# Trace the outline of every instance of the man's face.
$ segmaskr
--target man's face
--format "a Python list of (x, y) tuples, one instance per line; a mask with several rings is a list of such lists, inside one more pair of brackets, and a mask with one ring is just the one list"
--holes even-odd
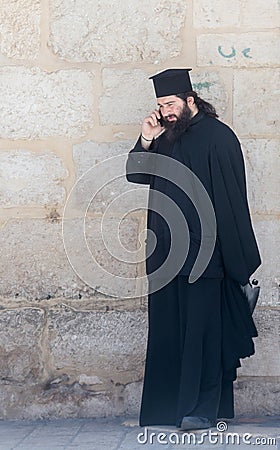
[(158, 102), (159, 110), (161, 114), (163, 119), (162, 124), (165, 129), (165, 135), (169, 141), (173, 142), (179, 138), (189, 127), (192, 115), (192, 112), (187, 103), (180, 98), (174, 95), (171, 96), (158, 98)]
[(177, 121), (180, 116), (181, 116), (185, 103), (183, 100), (178, 97), (174, 95), (170, 95), (172, 96), (161, 97), (157, 99), (159, 108), (159, 110), (164, 120), (168, 122), (173, 122)]

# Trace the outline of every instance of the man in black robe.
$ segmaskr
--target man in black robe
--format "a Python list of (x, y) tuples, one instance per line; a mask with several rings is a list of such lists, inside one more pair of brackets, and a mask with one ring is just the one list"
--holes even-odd
[[(234, 416), (233, 397), (233, 382), (236, 377), (236, 368), (240, 365), (239, 359), (254, 354), (253, 338), (257, 334), (246, 299), (240, 287), (249, 283), (249, 278), (260, 264), (260, 257), (251, 222), (248, 206), (243, 156), (238, 139), (232, 130), (218, 119), (214, 107), (203, 100), (193, 91), (188, 69), (169, 69), (152, 77), (159, 107), (143, 120), (141, 134), (135, 146), (129, 153), (127, 163), (127, 181), (150, 185), (146, 268), (149, 284), (148, 312), (149, 316), (149, 330), (145, 373), (140, 418), (140, 425), (174, 425), (185, 430), (212, 427), (217, 418), (230, 418)], [(187, 168), (199, 179), (206, 191), (212, 204), (216, 222), (215, 239), (207, 264), (196, 281), (191, 280), (192, 271), (200, 256), (200, 249), (205, 231), (202, 227), (203, 203), (196, 182), (192, 182), (194, 195), (190, 197), (171, 179), (175, 171), (173, 161), (179, 162)], [(170, 199), (180, 208), (189, 228), (189, 242), (182, 241), (183, 252), (185, 247), (185, 257), (176, 274), (168, 277), (168, 269), (156, 289), (157, 275), (168, 255), (174, 234), (181, 232), (179, 228), (172, 231), (163, 213), (169, 209)], [(171, 182), (164, 169), (160, 177), (160, 165), (169, 157)], [(150, 231), (158, 238), (153, 252), (149, 250), (152, 244)], [(161, 202), (161, 210), (156, 209)]]

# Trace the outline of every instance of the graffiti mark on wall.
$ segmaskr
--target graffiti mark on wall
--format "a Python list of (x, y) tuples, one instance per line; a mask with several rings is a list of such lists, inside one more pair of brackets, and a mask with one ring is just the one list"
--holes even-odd
[(222, 47), (223, 46), (219, 46), (218, 48), (218, 52), (221, 53), (219, 54), (225, 58), (232, 58), (236, 56), (236, 51), (234, 47), (232, 47), (232, 52), (227, 54), (223, 52)]
[(206, 88), (209, 93), (211, 85), (213, 85), (213, 83), (211, 82), (197, 82), (199, 83), (194, 83), (194, 86), (195, 90), (201, 91), (204, 87), (205, 90)]
[(244, 56), (244, 57), (252, 59), (252, 55), (251, 57), (249, 54), (251, 50), (251, 48), (247, 48), (243, 50), (242, 53)]
[[(235, 48), (233, 47), (231, 47), (231, 52), (229, 53), (224, 52), (222, 48), (222, 46), (218, 46), (218, 51), (219, 53), (223, 58), (230, 59), (235, 57), (237, 53)], [(241, 51), (241, 52), (245, 58), (247, 58), (252, 59), (252, 57), (249, 53), (251, 52), (251, 48), (248, 47)]]

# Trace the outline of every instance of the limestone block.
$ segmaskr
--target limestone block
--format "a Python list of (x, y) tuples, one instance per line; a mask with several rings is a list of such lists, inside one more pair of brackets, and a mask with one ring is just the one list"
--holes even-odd
[(194, 26), (197, 28), (223, 28), (243, 26), (243, 27), (264, 28), (275, 28), (279, 27), (280, 15), (279, 1), (275, 0), (269, 0), (264, 4), (262, 0), (236, 0), (234, 3), (229, 0), (214, 0), (210, 2), (206, 0), (202, 0), (194, 3)]
[(123, 393), (124, 397), (125, 410), (125, 414), (132, 415), (139, 415), (142, 391), (143, 383), (141, 382), (133, 382), (135, 383), (130, 383), (126, 385)]
[(234, 127), (240, 136), (249, 137), (253, 135), (266, 135), (274, 137), (275, 131), (279, 129), (280, 121), (278, 111), (278, 94), (280, 87), (280, 69), (260, 69), (256, 71), (244, 70), (236, 70), (234, 77), (234, 84), (233, 97), (234, 95), (233, 123)]
[(93, 126), (93, 78), (91, 73), (77, 69), (62, 70), (51, 73), (46, 72), (37, 68), (15, 67), (1, 67), (0, 72), (1, 106), (0, 137), (14, 139), (24, 138), (28, 139), (43, 138), (51, 136), (81, 137)]
[(280, 378), (242, 377), (235, 383), (235, 412), (237, 416), (243, 416), (252, 417), (256, 416), (277, 415), (279, 414), (280, 395)]
[[(94, 253), (93, 258), (89, 251), (85, 254), (82, 240), (84, 232), (83, 228), (78, 228), (73, 225), (73, 234), (70, 228), (70, 242), (72, 259), (68, 259), (63, 244), (61, 223), (46, 219), (30, 220), (32, 219), (8, 221), (3, 228), (0, 236), (2, 253), (0, 265), (0, 271), (3, 275), (0, 280), (0, 295), (8, 297), (23, 297), (37, 300), (48, 299), (61, 296), (68, 298), (87, 298), (97, 294), (97, 292), (106, 292), (111, 289), (120, 297), (134, 295), (137, 271), (136, 264), (123, 262), (118, 260), (119, 254), (114, 255), (115, 249), (119, 250), (119, 242), (114, 233), (110, 234), (110, 229), (117, 233), (119, 221), (113, 219), (108, 221), (105, 235), (109, 250), (106, 250), (104, 242), (100, 229), (100, 219), (87, 219), (86, 230), (86, 236), (89, 247)], [(138, 221), (127, 219), (120, 226), (120, 239), (129, 251), (136, 248), (137, 244), (136, 234)], [(103, 266), (105, 275), (108, 273), (107, 278), (95, 276), (95, 270), (99, 264)], [(70, 264), (75, 267), (81, 278), (77, 277)], [(83, 280), (88, 280), (89, 285)]]
[(22, 384), (10, 383), (6, 381), (0, 381), (0, 403), (1, 401), (0, 418), (3, 419), (21, 419), (24, 413), (24, 408), (28, 395), (29, 399), (34, 398), (38, 390), (32, 386), (26, 384)]
[(272, 66), (278, 63), (280, 55), (279, 42), (279, 34), (276, 30), (275, 32), (251, 32), (239, 34), (228, 33), (218, 34), (203, 34), (199, 36), (197, 42), (198, 62), (198, 66), (206, 66), (241, 67), (267, 67)]
[(242, 25), (255, 28), (278, 28), (280, 21), (280, 9), (278, 0), (269, 0), (264, 3), (262, 0), (247, 0), (245, 1), (241, 0), (242, 10), (242, 14), (241, 21)]
[(1, 231), (1, 241), (2, 255), (0, 264), (2, 276), (0, 282), (0, 295), (8, 297), (22, 297), (39, 300), (63, 295), (73, 297), (81, 295), (85, 286), (77, 280), (68, 262), (63, 247), (60, 221), (56, 222), (52, 222), (47, 220), (35, 220), (27, 219), (23, 221), (19, 220), (7, 222)]
[(186, 2), (181, 0), (170, 2), (163, 0), (146, 0), (136, 3), (128, 3), (121, 0), (112, 1), (88, 0), (79, 0), (74, 2), (50, 0), (50, 21), (51, 33), (49, 45), (52, 46), (53, 52), (63, 59), (70, 61), (93, 61), (99, 63), (140, 62), (144, 61), (154, 63), (178, 56), (181, 50), (180, 32), (185, 20), (186, 10)]
[(18, 150), (14, 151), (5, 151), (0, 153), (0, 184), (1, 202), (2, 206), (9, 207), (22, 205), (29, 206), (43, 206), (52, 204), (59, 205), (64, 201), (65, 195), (65, 190), (60, 184), (65, 179), (68, 174), (61, 159), (52, 153), (35, 154), (26, 150)]
[[(100, 101), (100, 116), (102, 124), (119, 124), (142, 123), (143, 119), (153, 111), (157, 106), (152, 81), (147, 78), (151, 75), (160, 71), (155, 71), (149, 75), (138, 69), (134, 69), (130, 71), (126, 71), (114, 69), (103, 69), (103, 79), (104, 93)], [(220, 114), (224, 115), (227, 108), (228, 98), (225, 84), (218, 72), (201, 72), (191, 72), (191, 77), (194, 88), (201, 96), (215, 105)]]
[(28, 402), (24, 412), (24, 418), (28, 419), (43, 418), (58, 418), (81, 417), (100, 417), (117, 414), (112, 401), (112, 394), (109, 392), (103, 392), (97, 393), (85, 390), (78, 385), (73, 385), (60, 390), (55, 389), (41, 393), (37, 397), (34, 402)]
[(44, 313), (42, 310), (33, 308), (22, 308), (24, 309), (4, 310), (0, 310), (0, 380), (8, 382), (33, 382), (39, 378), (42, 368), (41, 366), (42, 352), (40, 344), (44, 323)]
[(252, 139), (242, 139), (241, 143), (245, 160), (247, 178), (248, 194), (250, 206), (252, 213), (280, 214), (280, 205), (278, 189), (280, 185), (280, 168), (279, 149), (280, 143), (278, 140)]
[(10, 0), (1, 0), (0, 19), (0, 51), (4, 56), (16, 59), (33, 59), (37, 58), (40, 48), (40, 0), (19, 0), (11, 2)]
[(115, 383), (123, 383), (128, 372), (132, 378), (142, 376), (145, 356), (145, 347), (147, 330), (146, 315), (143, 311), (112, 311), (105, 313), (76, 311), (69, 308), (58, 310), (53, 309), (49, 311), (48, 324), (49, 336), (48, 340), (49, 350), (52, 356), (54, 367), (59, 370), (67, 371), (74, 366), (76, 372), (82, 374), (90, 371), (102, 380), (111, 380)]
[(261, 287), (261, 290), (258, 304), (270, 306), (280, 306), (280, 275), (279, 271), (280, 263), (280, 257), (279, 253), (280, 243), (280, 223), (278, 219), (273, 220), (268, 217), (265, 221), (254, 217), (254, 226), (262, 260), (262, 265), (257, 270), (253, 276), (258, 279)]
[[(76, 184), (72, 191), (73, 199), (73, 207), (80, 210), (86, 198), (89, 202), (89, 212), (103, 214), (109, 208), (110, 212), (122, 211), (127, 214), (138, 206), (139, 208), (143, 195), (146, 199), (145, 203), (147, 207), (148, 191), (148, 186), (128, 183), (125, 177), (125, 164), (128, 151), (134, 146), (135, 142), (131, 141), (121, 141), (110, 143), (99, 143), (92, 141), (88, 141), (80, 144), (76, 144), (73, 149), (73, 159), (75, 164), (77, 179)], [(145, 189), (145, 194), (142, 190)], [(140, 193), (139, 189), (142, 189)]]
[(117, 414), (119, 413), (112, 400), (112, 394), (107, 392), (99, 393), (83, 390), (78, 384), (60, 389), (43, 390), (41, 385), (18, 385), (14, 384), (0, 383), (0, 398), (1, 404), (0, 419), (15, 419), (26, 420), (47, 419), (79, 417), (100, 417)]
[(212, 28), (238, 26), (240, 18), (240, 1), (233, 2), (229, 0), (214, 0), (210, 2), (206, 0), (201, 0), (194, 3), (194, 28)]
[(268, 309), (260, 308), (255, 310), (254, 317), (259, 336), (255, 340), (255, 355), (249, 358), (242, 360), (242, 366), (238, 371), (239, 375), (244, 376), (280, 376), (280, 342), (279, 338), (280, 334), (280, 309)]
[(131, 298), (140, 297), (142, 290), (138, 290), (137, 277), (137, 264), (140, 257), (141, 251), (139, 247), (137, 236), (138, 228), (138, 220), (131, 217), (124, 218), (116, 217), (110, 217), (105, 215), (101, 217), (64, 220), (63, 229), (63, 237), (68, 260), (81, 279), (89, 286), (96, 289), (100, 293), (114, 297), (125, 298)]
[(128, 124), (137, 123), (140, 125), (146, 116), (156, 108), (156, 101), (152, 81), (148, 79), (150, 75), (139, 69), (126, 70), (110, 69), (103, 69), (102, 73), (103, 87), (104, 91), (100, 101), (100, 120), (103, 125), (110, 124)]
[(134, 146), (135, 142), (130, 140), (125, 141), (105, 142), (84, 141), (84, 142), (77, 144), (73, 146), (73, 158), (75, 166), (76, 172), (76, 178), (78, 179), (90, 169), (94, 166), (106, 160), (110, 159), (114, 162), (114, 157), (118, 157), (120, 155), (127, 154), (130, 149)]
[(198, 93), (200, 97), (207, 101), (215, 106), (217, 112), (221, 119), (225, 116), (228, 108), (228, 95), (226, 87), (224, 82), (222, 78), (218, 72), (199, 71), (201, 72), (191, 72), (191, 77), (194, 90)]

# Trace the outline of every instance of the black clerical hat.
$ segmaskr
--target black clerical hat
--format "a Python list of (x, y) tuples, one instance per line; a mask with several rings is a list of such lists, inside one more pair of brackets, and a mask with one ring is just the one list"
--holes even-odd
[(168, 69), (148, 78), (153, 80), (155, 92), (157, 98), (192, 91), (192, 86), (190, 78), (189, 73), (192, 69)]

